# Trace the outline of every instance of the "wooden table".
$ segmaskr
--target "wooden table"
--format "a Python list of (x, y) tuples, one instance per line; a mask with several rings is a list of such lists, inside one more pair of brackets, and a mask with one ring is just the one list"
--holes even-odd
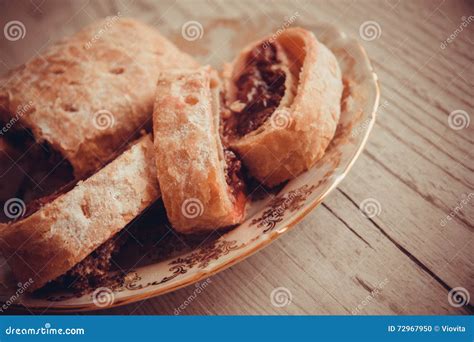
[[(474, 23), (472, 2), (442, 0), (428, 1), (276, 1), (187, 1), (179, 2), (125, 1), (0, 1), (1, 27), (9, 20), (21, 20), (27, 28), (26, 38), (15, 42), (1, 41), (0, 66), (2, 72), (38, 53), (52, 41), (70, 33), (99, 17), (121, 14), (138, 18), (156, 26), (182, 48), (194, 54), (201, 62), (217, 65), (230, 60), (257, 27), (268, 26), (268, 34), (296, 13), (295, 25), (311, 25), (320, 20), (338, 26), (350, 35), (358, 37), (361, 24), (374, 20), (380, 28), (380, 36), (372, 40), (362, 40), (379, 76), (382, 95), (378, 119), (365, 150), (348, 176), (336, 190), (294, 230), (264, 250), (241, 263), (211, 278), (212, 282), (195, 299), (193, 286), (150, 300), (100, 312), (111, 314), (172, 314), (179, 305), (193, 297), (183, 314), (472, 314), (474, 297), (473, 209), (474, 123), (466, 127), (466, 120), (473, 118), (473, 59)], [(219, 39), (220, 51), (208, 51), (182, 38), (181, 25), (195, 19), (205, 27), (202, 39)], [(360, 202), (372, 197), (381, 204), (381, 213), (368, 220), (359, 210)], [(291, 292), (292, 299), (289, 305), (278, 307), (271, 304), (270, 294), (277, 287), (284, 287)], [(470, 295), (470, 303), (459, 307), (450, 303), (448, 294), (454, 287)], [(459, 119), (448, 124), (450, 112)]]

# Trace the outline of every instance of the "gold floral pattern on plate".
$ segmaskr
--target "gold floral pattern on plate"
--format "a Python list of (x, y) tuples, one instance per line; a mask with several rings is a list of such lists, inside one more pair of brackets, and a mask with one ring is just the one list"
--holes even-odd
[(175, 278), (180, 275), (187, 273), (191, 269), (195, 267), (202, 269), (206, 268), (213, 260), (217, 260), (222, 256), (229, 254), (229, 252), (237, 250), (245, 246), (244, 242), (239, 244), (236, 240), (229, 241), (223, 240), (216, 240), (207, 246), (199, 248), (198, 250), (183, 257), (179, 257), (169, 262), (170, 267), (169, 270), (171, 274), (160, 279), (162, 280), (150, 282), (146, 284), (139, 284), (130, 289), (141, 289), (146, 287), (159, 285), (167, 282)]
[(315, 185), (308, 185), (306, 184), (295, 190), (291, 190), (290, 192), (274, 197), (264, 211), (261, 216), (252, 220), (250, 225), (256, 225), (257, 227), (264, 228), (264, 233), (273, 230), (279, 222), (283, 221), (284, 216), (287, 211), (294, 212), (302, 208), (303, 205), (308, 196), (316, 189)]

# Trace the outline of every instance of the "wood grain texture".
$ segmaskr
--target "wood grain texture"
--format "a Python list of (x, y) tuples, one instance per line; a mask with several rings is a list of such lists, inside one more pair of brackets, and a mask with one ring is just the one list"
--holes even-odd
[[(100, 311), (107, 314), (198, 314), (472, 314), (474, 298), (474, 258), (473, 254), (474, 216), (474, 160), (474, 124), (459, 130), (450, 129), (447, 116), (455, 110), (464, 110), (472, 120), (474, 99), (473, 95), (474, 23), (470, 23), (443, 49), (439, 46), (459, 28), (464, 19), (474, 15), (473, 2), (444, 0), (326, 1), (134, 1), (46, 1), (42, 2), (28, 1), (1, 1), (0, 26), (11, 20), (21, 20), (28, 29), (25, 39), (14, 42), (0, 40), (0, 71), (4, 72), (38, 53), (51, 42), (72, 32), (95, 19), (120, 12), (124, 16), (136, 17), (157, 27), (183, 49), (193, 54), (202, 63), (217, 66), (232, 59), (237, 50), (254, 38), (256, 31), (274, 32), (289, 17), (297, 13), (296, 25), (310, 27), (318, 22), (327, 22), (339, 27), (348, 34), (360, 38), (359, 30), (364, 21), (375, 21), (380, 27), (380, 37), (371, 41), (361, 40), (371, 59), (379, 77), (382, 94), (379, 116), (365, 151), (342, 184), (294, 230), (264, 250), (241, 263), (211, 278), (205, 290), (198, 294), (194, 285), (160, 297), (118, 308)], [(196, 43), (183, 40), (181, 26), (190, 19), (203, 23), (204, 35), (200, 40), (219, 47), (210, 51)], [(461, 286), (471, 294), (470, 304), (455, 308), (448, 301), (449, 290)], [(372, 219), (362, 215), (358, 205), (370, 197), (380, 203), (381, 212)], [(271, 292), (281, 286), (291, 292), (291, 304), (281, 307), (272, 305)], [(471, 199), (458, 210), (453, 210), (466, 198)], [(442, 225), (451, 212), (454, 217)]]

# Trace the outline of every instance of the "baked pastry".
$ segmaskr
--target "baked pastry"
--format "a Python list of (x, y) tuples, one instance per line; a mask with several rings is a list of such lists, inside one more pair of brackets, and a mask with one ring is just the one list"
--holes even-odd
[(196, 70), (180, 71), (161, 73), (158, 79), (153, 117), (154, 142), (156, 155), (161, 157), (156, 159), (157, 174), (168, 218), (175, 229), (180, 232), (187, 233), (230, 226), (241, 222), (244, 218), (245, 204), (244, 185), (240, 171), (240, 162), (231, 150), (225, 148), (222, 143), (219, 132), (220, 104), (217, 74), (207, 67)]
[[(245, 219), (246, 195), (241, 160), (250, 174), (263, 184), (272, 187), (296, 176), (308, 169), (322, 156), (334, 134), (339, 117), (342, 88), (341, 74), (335, 56), (309, 32), (299, 28), (287, 29), (275, 38), (271, 37), (250, 45), (224, 70), (222, 81), (210, 67), (198, 68), (195, 62), (150, 28), (129, 19), (117, 19), (106, 31), (107, 20), (92, 25), (70, 38), (51, 47), (43, 56), (34, 59), (0, 80), (8, 85), (0, 90), (0, 123), (8, 123), (5, 144), (0, 144), (0, 151), (24, 155), (23, 151), (31, 151), (23, 166), (31, 171), (58, 169), (61, 189), (55, 193), (30, 202), (19, 217), (0, 226), (0, 248), (18, 281), (23, 282), (33, 279), (29, 292), (50, 285), (79, 283), (83, 287), (99, 285), (109, 270), (112, 256), (125, 241), (119, 233), (162, 194), (169, 221), (179, 233), (195, 233), (239, 224)], [(142, 128), (149, 127), (151, 117), (153, 122), (154, 143), (150, 135), (141, 138), (127, 150), (119, 155), (128, 142), (141, 134)], [(101, 169), (102, 165), (116, 155), (120, 156)]]
[(9, 123), (10, 128), (6, 134), (8, 139), (27, 130), (29, 140), (43, 144), (71, 164), (76, 178), (83, 178), (99, 168), (123, 150), (129, 141), (139, 137), (141, 129), (150, 124), (157, 76), (160, 70), (172, 68), (189, 68), (199, 66), (190, 56), (182, 52), (153, 28), (131, 19), (113, 17), (96, 22), (73, 35), (51, 46), (40, 56), (36, 56), (25, 64), (11, 71), (0, 79), (0, 124)]
[(7, 260), (17, 280), (23, 282), (33, 278), (33, 285), (27, 289), (31, 291), (41, 287), (65, 273), (83, 260), (99, 246), (106, 242), (160, 196), (159, 188), (156, 178), (156, 170), (154, 164), (153, 144), (150, 134), (142, 138), (116, 159), (88, 179), (67, 186), (55, 194), (30, 203), (26, 208), (24, 215), (15, 221), (0, 225), (0, 249)]
[(239, 155), (250, 174), (264, 184), (271, 187), (295, 177), (310, 168), (321, 158), (334, 135), (339, 118), (342, 89), (341, 73), (336, 59), (329, 49), (319, 42), (312, 33), (301, 28), (291, 28), (285, 30), (275, 38), (269, 37), (254, 43), (243, 50), (232, 64), (226, 66), (224, 72), (226, 82), (225, 101), (229, 110), (223, 114), (226, 137), (231, 148)]

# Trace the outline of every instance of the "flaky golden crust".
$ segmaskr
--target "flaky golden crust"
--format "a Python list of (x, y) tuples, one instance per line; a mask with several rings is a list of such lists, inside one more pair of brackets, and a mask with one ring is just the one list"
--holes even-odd
[(157, 87), (153, 118), (155, 153), (156, 151), (157, 174), (168, 217), (174, 228), (183, 233), (187, 233), (218, 228), (240, 223), (244, 216), (244, 204), (232, 194), (226, 181), (224, 152), (219, 133), (219, 111), (217, 81), (210, 68), (202, 68), (195, 71), (179, 71), (160, 74)]
[[(311, 167), (321, 158), (334, 135), (340, 115), (340, 102), (342, 91), (341, 73), (336, 59), (333, 54), (308, 31), (301, 28), (291, 28), (282, 32), (274, 41), (282, 47), (290, 64), (291, 75), (297, 83), (294, 87), (294, 98), (288, 98), (286, 93), (279, 106), (268, 120), (256, 130), (231, 141), (231, 148), (238, 152), (251, 175), (267, 186), (273, 186), (297, 176)], [(240, 73), (247, 57), (252, 48), (268, 41), (272, 42), (274, 38), (267, 38), (259, 42), (252, 44), (241, 53), (224, 75), (227, 79), (227, 103), (233, 103), (235, 99), (233, 84)], [(286, 81), (287, 92), (289, 87)]]
[[(0, 120), (7, 122), (16, 117), (19, 121), (15, 126), (30, 128), (38, 142), (46, 141), (72, 164), (76, 176), (80, 178), (101, 166), (124, 147), (124, 142), (139, 136), (139, 131), (151, 117), (157, 76), (159, 71), (171, 68), (189, 68), (199, 66), (191, 57), (181, 52), (169, 41), (152, 28), (133, 20), (114, 17), (99, 21), (81, 30), (72, 36), (49, 47), (41, 56), (37, 56), (0, 79)], [(27, 112), (17, 116), (18, 107), (29, 104)]]
[(27, 290), (32, 291), (63, 274), (87, 256), (100, 245), (119, 231), (149, 205), (159, 197), (159, 190), (154, 163), (153, 145), (150, 134), (142, 138), (120, 156), (88, 179), (80, 182), (71, 190), (41, 208), (36, 212), (22, 220), (4, 225), (0, 231), (0, 247), (18, 281), (24, 282), (31, 278), (35, 282)]

